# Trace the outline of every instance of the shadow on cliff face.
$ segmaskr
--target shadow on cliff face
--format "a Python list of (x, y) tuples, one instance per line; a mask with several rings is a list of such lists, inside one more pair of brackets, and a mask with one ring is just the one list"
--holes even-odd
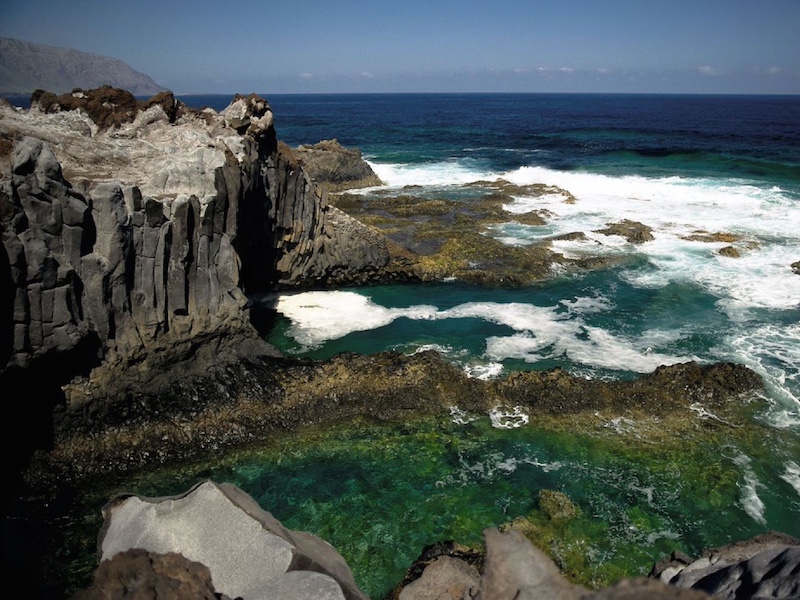
[[(4, 449), (2, 465), (2, 479), (4, 483), (1, 501), (4, 514), (9, 501), (13, 497), (20, 482), (20, 475), (36, 450), (51, 450), (54, 441), (53, 414), (65, 404), (65, 397), (61, 386), (69, 382), (78, 374), (86, 375), (99, 364), (100, 342), (96, 335), (86, 336), (71, 351), (50, 354), (34, 359), (26, 368), (10, 368), (0, 372), (0, 388), (3, 398), (3, 424), (0, 433), (4, 441)], [(1, 329), (6, 330), (11, 316), (3, 305)], [(3, 336), (3, 345), (7, 344)], [(3, 288), (2, 295), (6, 295)]]

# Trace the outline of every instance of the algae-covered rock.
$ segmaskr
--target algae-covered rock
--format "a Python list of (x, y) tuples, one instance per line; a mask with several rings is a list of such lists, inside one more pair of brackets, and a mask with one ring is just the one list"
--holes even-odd
[(616, 223), (609, 223), (606, 228), (597, 231), (597, 233), (601, 233), (605, 235), (617, 235), (623, 237), (633, 244), (639, 244), (654, 240), (652, 233), (652, 228), (639, 222), (626, 219)]
[(571, 519), (577, 515), (577, 509), (566, 494), (562, 492), (550, 490), (541, 490), (538, 495), (539, 507), (551, 520), (559, 521)]

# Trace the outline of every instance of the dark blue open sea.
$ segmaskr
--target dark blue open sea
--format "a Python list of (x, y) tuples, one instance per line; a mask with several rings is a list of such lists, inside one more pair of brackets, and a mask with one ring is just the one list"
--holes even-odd
[[(273, 109), (279, 138), (292, 146), (333, 138), (361, 150), (385, 185), (360, 192), (366, 195), (414, 186), (414, 194), (471, 201), (475, 182), (503, 179), (516, 184), (547, 183), (572, 193), (577, 202), (566, 204), (562, 194), (514, 197), (507, 206), (509, 220), (486, 233), (510, 245), (526, 245), (546, 236), (581, 231), (586, 239), (553, 243), (565, 255), (626, 256), (621, 266), (583, 274), (553, 272), (551, 280), (522, 289), (481, 288), (450, 280), (439, 284), (371, 287), (281, 296), (277, 303), (282, 316), (269, 340), (291, 355), (321, 359), (345, 351), (368, 353), (391, 349), (410, 353), (433, 347), (473, 377), (498, 377), (515, 370), (561, 367), (587, 378), (627, 379), (672, 363), (733, 361), (747, 365), (763, 376), (765, 405), (753, 416), (760, 433), (747, 439), (717, 432), (660, 447), (635, 443), (641, 422), (596, 414), (592, 435), (539, 428), (536, 415), (501, 406), (492, 415), (462, 415), (454, 404), (452, 419), (401, 425), (368, 426), (361, 424), (313, 433), (230, 457), (218, 457), (209, 465), (118, 482), (119, 489), (154, 495), (178, 493), (205, 476), (235, 482), (291, 528), (313, 531), (333, 543), (350, 563), (362, 588), (377, 599), (397, 583), (424, 546), (446, 538), (477, 545), (482, 529), (528, 514), (543, 527), (542, 540), (567, 568), (588, 573), (583, 583), (600, 586), (622, 576), (646, 573), (654, 560), (678, 547), (691, 553), (774, 529), (800, 537), (800, 277), (790, 266), (800, 260), (800, 97), (760, 96), (431, 94), (377, 95), (265, 95)], [(562, 490), (579, 507), (580, 517), (555, 533), (535, 511), (540, 489)], [(637, 245), (596, 231), (625, 218), (652, 226), (655, 240)], [(231, 96), (182, 96), (190, 106), (224, 109)], [(545, 226), (516, 223), (513, 214), (544, 209), (552, 213)], [(686, 413), (698, 421), (714, 418), (700, 402)], [(699, 234), (726, 233), (726, 241), (698, 241)], [(719, 255), (720, 248), (733, 245), (740, 257)]]

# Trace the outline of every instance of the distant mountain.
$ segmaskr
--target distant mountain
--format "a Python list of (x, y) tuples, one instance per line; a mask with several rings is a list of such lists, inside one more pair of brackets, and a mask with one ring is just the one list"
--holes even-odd
[(88, 89), (99, 87), (106, 84), (127, 90), (138, 96), (152, 95), (165, 89), (148, 76), (137, 71), (120, 60), (70, 49), (55, 47), (0, 37), (0, 94), (27, 94), (39, 88), (56, 93), (68, 92), (77, 87)]

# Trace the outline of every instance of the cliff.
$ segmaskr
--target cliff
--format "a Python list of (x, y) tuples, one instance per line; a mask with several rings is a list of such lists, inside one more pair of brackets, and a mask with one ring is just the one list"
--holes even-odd
[(259, 315), (251, 314), (247, 297), (278, 288), (368, 281), (383, 274), (390, 257), (383, 237), (331, 206), (287, 147), (277, 141), (270, 105), (262, 98), (237, 96), (223, 112), (189, 110), (167, 92), (140, 103), (128, 92), (107, 87), (59, 96), (37, 91), (27, 112), (4, 104), (0, 108), (0, 378), (10, 388), (34, 390), (34, 407), (12, 402), (13, 410), (31, 412), (30, 418), (47, 421), (53, 405), (64, 399), (59, 387), (80, 374), (84, 383), (71, 386), (70, 406), (121, 395), (164, 376), (172, 380), (223, 361), (225, 353), (270, 353), (253, 324)]
[(157, 93), (165, 89), (148, 76), (137, 71), (119, 59), (69, 49), (7, 38), (0, 38), (0, 93), (13, 94), (27, 94), (39, 88), (60, 92), (66, 92), (79, 87), (89, 88), (110, 85), (128, 90), (134, 94), (144, 96)]

